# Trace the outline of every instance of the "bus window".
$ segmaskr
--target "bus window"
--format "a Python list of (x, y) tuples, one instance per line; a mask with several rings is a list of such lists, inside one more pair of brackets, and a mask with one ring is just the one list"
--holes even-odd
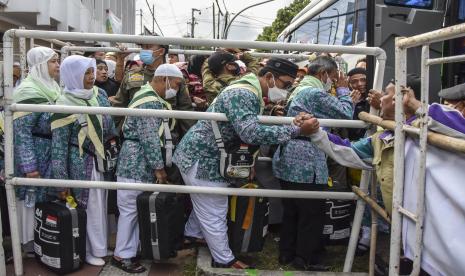
[(366, 41), (366, 0), (339, 0), (331, 5), (322, 12), (305, 23), (295, 30), (288, 38), (291, 37), (290, 42), (322, 44), (339, 45), (351, 45)]
[(433, 6), (433, 1), (431, 0), (384, 0), (385, 4), (390, 5), (403, 6), (411, 8), (416, 8), (431, 9)]
[(465, 0), (460, 0), (459, 3), (458, 16), (458, 20), (463, 22), (464, 20), (465, 22)]

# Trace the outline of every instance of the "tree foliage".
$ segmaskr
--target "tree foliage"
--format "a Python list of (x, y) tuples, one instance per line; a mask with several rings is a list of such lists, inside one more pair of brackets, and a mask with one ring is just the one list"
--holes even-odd
[(264, 28), (262, 33), (258, 36), (256, 40), (261, 41), (276, 41), (278, 36), (290, 23), (293, 17), (294, 17), (306, 6), (310, 3), (310, 0), (294, 0), (290, 5), (284, 8), (278, 10), (276, 18), (272, 23), (272, 25)]

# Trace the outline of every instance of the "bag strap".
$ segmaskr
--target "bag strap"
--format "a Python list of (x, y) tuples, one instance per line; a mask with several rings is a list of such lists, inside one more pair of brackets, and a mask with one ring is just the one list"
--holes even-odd
[(154, 259), (156, 260), (160, 260), (160, 256), (159, 239), (157, 223), (156, 204), (156, 199), (159, 194), (158, 192), (153, 192), (149, 197), (149, 210), (151, 229), (151, 238), (152, 254)]
[(165, 149), (165, 165), (168, 167), (172, 167), (172, 163), (173, 145), (172, 137), (169, 124), (169, 119), (164, 117), (163, 121), (164, 135), (165, 141), (164, 145)]
[(220, 173), (224, 178), (224, 171), (226, 166), (225, 161), (226, 163), (227, 154), (225, 148), (224, 142), (221, 135), (217, 122), (212, 120), (211, 122), (212, 126), (213, 134), (214, 132), (215, 141), (220, 152)]

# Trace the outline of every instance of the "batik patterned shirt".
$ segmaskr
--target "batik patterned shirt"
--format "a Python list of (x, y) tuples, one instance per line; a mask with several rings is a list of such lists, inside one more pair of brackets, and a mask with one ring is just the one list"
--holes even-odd
[[(306, 138), (297, 137), (297, 139), (293, 139), (284, 145), (281, 145), (276, 152), (273, 159), (273, 173), (278, 178), (289, 182), (304, 183), (326, 184), (328, 180), (328, 172), (325, 153), (320, 150)], [(310, 87), (303, 89), (294, 97), (289, 105), (288, 116), (295, 116), (302, 112), (311, 113), (315, 118), (332, 119), (351, 119), (353, 108), (348, 88), (337, 88), (338, 97), (334, 97), (322, 89)]]
[[(293, 126), (264, 125), (259, 123), (257, 117), (260, 113), (261, 107), (260, 100), (255, 94), (248, 90), (243, 88), (234, 88), (223, 92), (216, 98), (216, 102), (211, 105), (207, 111), (212, 112), (224, 113), (228, 119), (228, 122), (218, 122), (219, 129), (223, 140), (225, 144), (236, 143), (242, 142), (253, 145), (272, 144), (280, 144), (289, 141), (292, 137), (296, 137), (300, 132), (300, 128)], [(210, 121), (202, 120), (195, 124), (182, 139), (175, 152), (173, 160), (182, 172), (186, 173), (194, 164), (198, 162), (197, 178), (217, 182), (227, 182), (227, 180), (220, 175), (219, 167), (220, 159), (220, 153), (217, 146)]]
[[(14, 143), (15, 175), (19, 177), (24, 177), (28, 173), (38, 171), (41, 178), (51, 178), (51, 130), (50, 123), (51, 113), (44, 113), (34, 112), (14, 120)], [(36, 202), (47, 201), (47, 194), (53, 189), (46, 187), (33, 187), (36, 194)], [(16, 189), (16, 194), (19, 200), (24, 200), (27, 188), (29, 187), (21, 186)]]
[[(139, 117), (127, 116), (123, 129), (124, 140), (118, 162), (117, 172), (117, 176), (137, 180), (146, 183), (154, 183), (154, 173), (155, 169), (163, 169), (164, 165), (159, 134), (159, 129), (163, 120), (156, 117)], [(144, 109), (164, 109), (162, 103), (153, 101), (142, 104), (135, 108)]]
[[(84, 150), (82, 157), (79, 152), (78, 141), (78, 135), (81, 128), (77, 119), (74, 123), (58, 128), (54, 129), (52, 133), (52, 167), (53, 177), (57, 179), (90, 180), (94, 166), (94, 156), (87, 152), (94, 152), (95, 148), (87, 136), (82, 146)], [(116, 136), (116, 130), (111, 115), (102, 115), (103, 135), (104, 142)], [(73, 193), (79, 205), (84, 208), (87, 206), (88, 194), (88, 189), (73, 188)], [(111, 107), (105, 91), (100, 88), (97, 98), (100, 107)]]

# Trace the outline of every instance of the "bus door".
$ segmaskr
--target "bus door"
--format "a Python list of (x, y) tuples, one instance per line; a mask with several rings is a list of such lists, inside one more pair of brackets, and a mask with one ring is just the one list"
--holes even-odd
[[(458, 63), (452, 63), (444, 65), (443, 82), (443, 87), (448, 88), (460, 84), (465, 83), (465, 62), (460, 62)], [(450, 2), (450, 6), (447, 13), (446, 22), (445, 26), (450, 26), (463, 23), (465, 22), (465, 0), (455, 0)], [(465, 55), (465, 37), (461, 37), (453, 40), (446, 41), (444, 47), (444, 56)]]
[[(407, 37), (435, 30), (442, 28), (444, 20), (446, 1), (440, 0), (378, 0), (374, 1), (367, 1), (376, 4), (371, 10), (374, 12), (374, 32), (372, 38), (373, 41), (368, 41), (369, 45), (377, 46), (383, 48), (386, 52), (387, 56), (384, 82), (386, 83), (394, 78), (395, 58), (395, 38), (401, 36)], [(407, 57), (408, 62), (407, 73), (420, 76), (421, 64), (421, 47), (417, 47), (408, 50)], [(431, 66), (430, 71), (430, 101), (438, 101), (437, 92), (441, 89), (440, 66)], [(442, 43), (437, 43), (430, 46), (430, 58), (442, 57)]]

